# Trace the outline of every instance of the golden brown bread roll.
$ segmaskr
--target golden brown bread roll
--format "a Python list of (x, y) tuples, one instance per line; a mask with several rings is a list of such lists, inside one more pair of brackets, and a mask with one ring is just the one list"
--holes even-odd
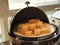
[(27, 21), (29, 22), (27, 23), (32, 23), (43, 22), (41, 20), (37, 19), (32, 19)]
[(41, 29), (35, 29), (34, 31), (34, 35), (40, 35), (40, 33)]
[(36, 24), (34, 23), (28, 25), (28, 29), (33, 30), (36, 28)]
[(19, 28), (24, 31), (27, 30), (28, 30), (28, 25), (26, 24), (20, 24), (22, 25), (18, 25), (18, 29)]
[(34, 33), (30, 30), (25, 31), (25, 34), (24, 35), (28, 36), (32, 36), (33, 34)]

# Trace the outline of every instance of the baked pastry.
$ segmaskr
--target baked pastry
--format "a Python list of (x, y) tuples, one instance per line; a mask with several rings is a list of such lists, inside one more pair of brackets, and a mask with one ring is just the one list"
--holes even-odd
[(16, 34), (20, 35), (19, 34), (21, 35), (30, 36), (38, 36), (50, 33), (51, 32), (51, 28), (49, 24), (47, 23), (45, 23), (38, 19), (31, 19), (33, 20), (28, 20), (28, 22), (27, 23), (19, 24), (17, 30), (18, 31), (14, 34), (18, 35)]

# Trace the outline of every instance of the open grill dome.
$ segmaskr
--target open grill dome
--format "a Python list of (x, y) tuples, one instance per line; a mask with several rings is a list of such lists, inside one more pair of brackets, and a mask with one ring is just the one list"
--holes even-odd
[(37, 18), (46, 23), (49, 23), (48, 19), (46, 15), (42, 10), (35, 7), (27, 7), (23, 9), (17, 13), (12, 22), (10, 29), (10, 36), (15, 37), (17, 36), (13, 34), (14, 28), (16, 28), (16, 26), (20, 23), (21, 23), (30, 19), (36, 19)]

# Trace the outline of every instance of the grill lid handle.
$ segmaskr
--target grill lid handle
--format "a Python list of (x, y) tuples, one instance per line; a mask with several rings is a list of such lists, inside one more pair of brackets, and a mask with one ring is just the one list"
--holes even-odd
[(27, 1), (24, 3), (28, 6), (26, 7), (29, 7), (30, 2), (28, 1)]

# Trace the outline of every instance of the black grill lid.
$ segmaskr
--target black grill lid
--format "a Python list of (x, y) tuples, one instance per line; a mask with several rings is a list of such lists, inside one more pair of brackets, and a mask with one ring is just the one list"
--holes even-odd
[(10, 29), (10, 34), (12, 37), (16, 37), (17, 36), (13, 34), (14, 29), (17, 25), (18, 24), (30, 19), (38, 18), (42, 21), (48, 23), (49, 23), (48, 19), (45, 13), (41, 10), (35, 7), (27, 7), (23, 9), (17, 13), (12, 22)]

